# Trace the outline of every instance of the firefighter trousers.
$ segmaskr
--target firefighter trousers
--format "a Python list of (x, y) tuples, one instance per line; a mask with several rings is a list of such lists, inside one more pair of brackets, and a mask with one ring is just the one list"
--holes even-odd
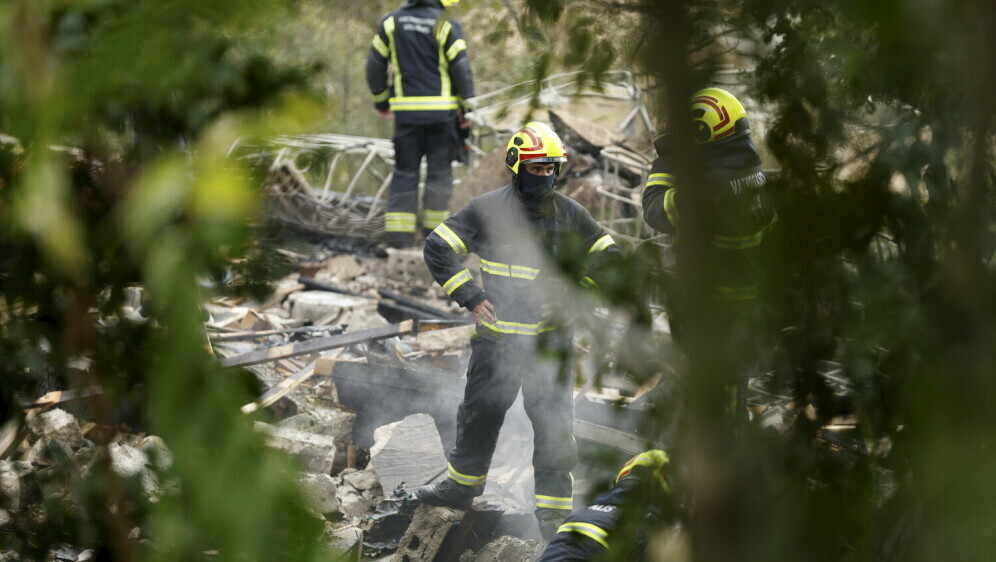
[(533, 348), (504, 344), (477, 337), (471, 341), (472, 349), (464, 398), (458, 410), (456, 444), (450, 455), (449, 477), (460, 484), (478, 486), (484, 484), (506, 413), (522, 388), (524, 408), (534, 431), (534, 448), (532, 458), (535, 480), (536, 507), (560, 510), (566, 515), (572, 510), (573, 479), (570, 472), (577, 462), (577, 449), (573, 433), (573, 406), (571, 382), (571, 360), (539, 358)]
[(448, 204), (452, 189), (452, 175), (451, 162), (457, 140), (454, 121), (448, 120), (440, 123), (420, 124), (396, 123), (393, 140), (395, 151), (395, 163), (385, 218), (385, 230), (389, 244), (399, 246), (412, 246), (415, 242), (415, 233), (419, 223), (418, 217), (419, 205), (418, 191), (421, 162), (426, 158), (427, 172), (422, 208), (421, 227), (429, 232), (448, 217)]

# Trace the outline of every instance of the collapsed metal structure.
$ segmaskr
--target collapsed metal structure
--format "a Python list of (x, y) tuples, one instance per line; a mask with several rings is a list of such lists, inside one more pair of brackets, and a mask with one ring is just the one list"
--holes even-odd
[[(383, 216), (394, 163), (394, 150), (391, 140), (338, 134), (279, 136), (266, 143), (255, 145), (239, 143), (230, 148), (230, 155), (268, 169), (264, 188), (268, 201), (264, 211), (267, 217), (294, 229), (317, 235), (351, 237), (375, 242), (383, 236)], [(631, 73), (624, 71), (609, 71), (596, 88), (583, 86), (579, 73), (558, 74), (537, 82), (527, 82), (485, 94), (471, 100), (473, 111), (467, 115), (475, 122), (473, 135), (468, 141), (470, 156), (468, 163), (454, 164), (455, 184), (491, 150), (501, 145), (505, 137), (529, 119), (550, 120), (550, 114), (579, 115), (601, 131), (610, 131), (614, 139), (649, 148), (653, 127), (642, 92)], [(594, 187), (602, 197), (597, 208), (591, 209), (605, 226), (617, 234), (640, 236), (643, 232), (639, 222), (632, 220), (640, 215), (640, 202), (630, 194), (649, 170), (651, 159), (647, 154), (616, 142), (604, 142), (593, 152), (599, 168), (620, 180), (599, 183)]]

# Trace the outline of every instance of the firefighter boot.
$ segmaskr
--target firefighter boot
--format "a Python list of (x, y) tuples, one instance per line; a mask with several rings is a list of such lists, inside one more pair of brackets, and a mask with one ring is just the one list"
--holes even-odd
[(466, 510), (470, 505), (474, 497), (479, 496), (483, 491), (483, 486), (468, 486), (457, 483), (448, 478), (432, 484), (421, 486), (414, 491), (415, 498), (428, 505), (443, 506), (461, 510)]
[(559, 528), (567, 519), (571, 515), (571, 510), (540, 508), (535, 510), (535, 516), (538, 522), (539, 529), (543, 540), (549, 541), (557, 532)]

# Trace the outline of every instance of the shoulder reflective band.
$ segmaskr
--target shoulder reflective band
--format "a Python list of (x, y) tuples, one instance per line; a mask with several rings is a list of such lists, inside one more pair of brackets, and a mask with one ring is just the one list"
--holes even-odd
[(647, 186), (655, 185), (659, 185), (671, 187), (675, 187), (673, 175), (668, 173), (655, 173), (648, 176)]
[(403, 94), (402, 83), (402, 76), (400, 67), (398, 63), (397, 50), (395, 44), (394, 38), (395, 22), (393, 17), (388, 17), (384, 23), (384, 29), (388, 39), (388, 44), (394, 76), (393, 86), (395, 96), (400, 98)]
[(378, 34), (373, 37), (372, 46), (382, 57), (387, 58), (390, 56), (390, 50)]
[(448, 464), (448, 470), (447, 468), (448, 478), (458, 483), (467, 486), (477, 486), (486, 483), (486, 475), (480, 476), (473, 476), (465, 475), (455, 470), (452, 464)]
[(532, 280), (536, 278), (540, 271), (539, 269), (516, 265), (512, 265), (496, 262), (489, 261), (482, 258), (480, 261), (482, 271), (494, 275)]
[(537, 508), (561, 509), (566, 510), (573, 510), (573, 498), (569, 497), (555, 497), (536, 494), (535, 497), (535, 503)]
[(450, 247), (458, 254), (465, 254), (469, 251), (464, 243), (445, 223), (441, 223), (432, 231), (449, 244)]
[(467, 48), (465, 40), (461, 39), (455, 41), (452, 46), (448, 49), (446, 53), (446, 57), (449, 61), (453, 61), (459, 53)]
[(591, 247), (588, 252), (589, 254), (603, 251), (610, 246), (615, 244), (615, 242), (611, 236), (607, 234), (597, 240)]
[(678, 212), (675, 202), (677, 192), (676, 188), (672, 187), (666, 191), (663, 200), (663, 208), (671, 224), (677, 226)]
[(558, 529), (557, 533), (577, 533), (588, 537), (594, 540), (606, 548), (608, 548), (608, 534), (605, 530), (590, 523), (576, 522), (569, 522), (561, 525)]
[(423, 210), (422, 217), (422, 224), (424, 228), (428, 228), (435, 229), (449, 216), (449, 212), (446, 210), (439, 211), (429, 210)]
[(448, 95), (444, 96), (412, 96), (406, 97), (399, 95), (391, 100), (391, 109), (395, 111), (441, 111), (458, 109), (459, 105), (459, 101), (457, 97)]
[(713, 236), (712, 243), (714, 246), (725, 249), (731, 249), (736, 250), (741, 249), (745, 249), (758, 246), (762, 243), (764, 237), (773, 227), (778, 217), (776, 217), (759, 231), (750, 235), (738, 237), (733, 237), (717, 235)]
[(400, 212), (391, 212), (385, 214), (385, 231), (390, 232), (415, 232), (416, 228), (416, 216), (414, 213)]
[(374, 101), (377, 102), (387, 101), (390, 96), (390, 90), (389, 88), (379, 93), (374, 95)]
[(444, 52), (446, 40), (452, 27), (449, 21), (444, 21), (440, 26), (436, 37), (438, 46), (438, 68), (440, 83), (440, 97), (447, 97), (451, 95), (451, 82), (449, 74), (449, 61)]
[(454, 291), (464, 284), (471, 280), (472, 276), (468, 269), (464, 269), (452, 277), (442, 285), (443, 290), (449, 295), (452, 295)]

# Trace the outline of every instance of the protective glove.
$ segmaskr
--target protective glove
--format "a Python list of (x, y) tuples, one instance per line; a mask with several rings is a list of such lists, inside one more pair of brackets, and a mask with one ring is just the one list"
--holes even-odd
[[(617, 483), (624, 478), (631, 475), (631, 472), (639, 467), (646, 467), (647, 473), (651, 474), (666, 494), (670, 492), (670, 485), (668, 476), (665, 470), (665, 466), (669, 463), (669, 457), (664, 451), (655, 449), (643, 452), (633, 457), (628, 461), (624, 465), (617, 475), (616, 482)], [(636, 473), (632, 476), (638, 476)]]

